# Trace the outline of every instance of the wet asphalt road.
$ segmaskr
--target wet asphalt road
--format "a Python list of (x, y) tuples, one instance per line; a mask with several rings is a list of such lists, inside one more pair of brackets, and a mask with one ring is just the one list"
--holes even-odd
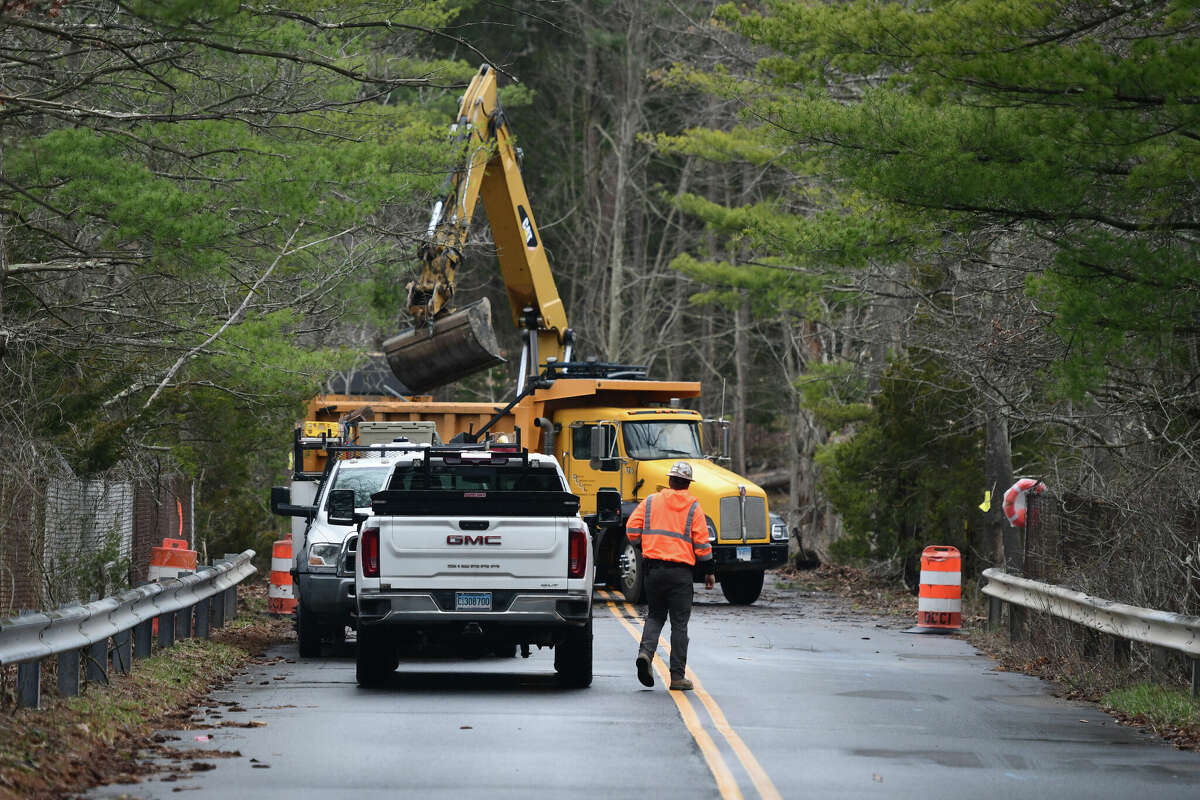
[[(555, 683), (551, 650), (535, 651), (530, 659), (406, 660), (383, 690), (357, 689), (351, 648), (323, 659), (300, 660), (293, 645), (279, 649), (214, 695), (196, 714), (195, 730), (163, 732), (180, 751), (216, 749), (241, 753), (224, 759), (185, 751), (175, 768), (135, 785), (102, 787), (87, 797), (188, 798), (556, 797), (877, 798), (1200, 798), (1200, 754), (1181, 752), (1115, 722), (1091, 706), (1053, 698), (1037, 678), (994, 671), (994, 664), (959, 638), (904, 634), (905, 621), (864, 617), (845, 611), (833, 600), (768, 589), (757, 606), (736, 609), (698, 587), (689, 662), (701, 689), (688, 695), (641, 687), (634, 674), (636, 609), (598, 597), (595, 609), (595, 681), (589, 690), (561, 690)], [(191, 771), (195, 761), (214, 768)]]

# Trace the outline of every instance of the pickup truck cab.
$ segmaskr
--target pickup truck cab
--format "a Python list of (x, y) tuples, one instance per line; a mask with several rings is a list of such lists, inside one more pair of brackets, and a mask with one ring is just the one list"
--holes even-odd
[(328, 475), (318, 489), (311, 520), (294, 548), (293, 577), (298, 590), (296, 620), (299, 655), (306, 658), (320, 656), (322, 641), (332, 640), (335, 645), (343, 642), (346, 626), (354, 626), (354, 566), (347, 561), (354, 555), (346, 546), (350, 529), (329, 523), (329, 497), (332, 490), (349, 490), (353, 492), (355, 509), (362, 513), (370, 511), (371, 495), (384, 486), (396, 461), (394, 454), (380, 453), (364, 453), (357, 457), (332, 462)]
[(349, 491), (333, 492), (334, 524), (361, 524), (353, 577), (358, 636), (357, 679), (361, 686), (381, 685), (398, 665), (402, 652), (422, 642), (435, 641), (479, 646), (504, 654), (528, 653), (531, 645), (555, 649), (555, 669), (563, 685), (586, 688), (592, 681), (592, 591), (594, 568), (589, 530), (579, 515), (579, 498), (568, 490), (565, 478), (554, 457), (513, 447), (466, 445), (455, 447), (433, 447), (397, 457), (384, 489), (372, 495), (371, 512), (364, 521), (352, 511)]

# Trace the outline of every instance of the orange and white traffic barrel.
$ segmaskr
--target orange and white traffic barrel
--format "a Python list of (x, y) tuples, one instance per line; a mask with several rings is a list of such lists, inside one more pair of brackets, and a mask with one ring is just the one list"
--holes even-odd
[(292, 566), (292, 542), (289, 538), (273, 542), (270, 582), (268, 593), (268, 612), (274, 614), (290, 614), (295, 610), (296, 602), (291, 572)]
[(948, 546), (931, 546), (924, 549), (921, 561), (917, 626), (907, 631), (915, 633), (949, 633), (961, 630), (961, 555), (956, 548)]
[[(182, 574), (195, 571), (197, 564), (197, 552), (189, 549), (187, 540), (183, 539), (163, 538), (161, 546), (151, 547), (151, 558), (146, 579), (151, 582), (158, 582), (168, 578), (175, 578)], [(152, 636), (158, 636), (158, 618), (154, 617), (152, 625)]]
[(148, 573), (148, 581), (157, 582), (165, 578), (174, 578), (185, 572), (195, 572), (197, 564), (197, 552), (189, 549), (187, 541), (183, 539), (163, 538), (161, 547), (151, 547), (151, 557)]

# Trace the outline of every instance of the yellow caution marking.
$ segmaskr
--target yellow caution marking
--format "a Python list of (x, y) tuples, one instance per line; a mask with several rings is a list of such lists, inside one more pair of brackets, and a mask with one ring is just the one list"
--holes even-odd
[[(732, 727), (715, 700), (703, 687), (699, 679), (689, 666), (685, 674), (694, 684), (694, 692), (706, 709), (716, 728), (723, 736), (749, 776), (759, 796), (765, 800), (782, 800), (780, 794), (750, 749)], [(621, 614), (617, 614), (613, 606), (622, 605), (632, 619), (640, 619), (637, 611), (630, 603), (615, 600), (615, 596), (601, 591), (613, 612), (640, 643), (640, 636)], [(659, 643), (669, 655), (670, 649), (668, 641), (660, 637)], [(655, 656), (656, 668), (661, 663), (661, 659)], [(671, 692), (672, 695), (680, 695), (680, 692)]]
[[(721, 796), (725, 800), (741, 800), (743, 796), (732, 773), (716, 745), (703, 726), (698, 716), (684, 692), (667, 692), (674, 701), (684, 723), (696, 742), (713, 776)], [(600, 594), (608, 601), (606, 607), (636, 641), (640, 642), (640, 632), (620, 613), (615, 602), (602, 590)], [(660, 680), (669, 685), (669, 671), (659, 655), (655, 654), (653, 664)]]

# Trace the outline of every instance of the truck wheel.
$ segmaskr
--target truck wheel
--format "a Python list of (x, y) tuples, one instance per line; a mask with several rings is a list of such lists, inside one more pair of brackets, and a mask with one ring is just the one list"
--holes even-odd
[(332, 642), (335, 648), (341, 649), (345, 644), (346, 636), (346, 628), (345, 624), (333, 624), (328, 630), (327, 636)]
[(562, 641), (555, 646), (555, 667), (560, 685), (571, 688), (585, 688), (590, 686), (593, 676), (593, 646), (592, 623), (590, 618), (584, 627), (570, 630)]
[(304, 603), (300, 601), (297, 605), (297, 626), (299, 655), (303, 658), (316, 658), (321, 656), (321, 628), (315, 621), (311, 612), (306, 610)]
[(380, 686), (385, 683), (399, 663), (398, 648), (381, 632), (363, 626), (358, 633), (358, 643), (356, 657), (356, 679), (359, 686), (367, 688)]
[(641, 550), (628, 540), (624, 539), (619, 553), (618, 568), (620, 579), (620, 587), (627, 602), (632, 603), (642, 602), (644, 595), (644, 568)]
[(754, 603), (760, 596), (764, 580), (764, 571), (748, 571), (746, 572), (737, 572), (722, 576), (720, 581), (723, 594), (731, 605), (748, 605)]

